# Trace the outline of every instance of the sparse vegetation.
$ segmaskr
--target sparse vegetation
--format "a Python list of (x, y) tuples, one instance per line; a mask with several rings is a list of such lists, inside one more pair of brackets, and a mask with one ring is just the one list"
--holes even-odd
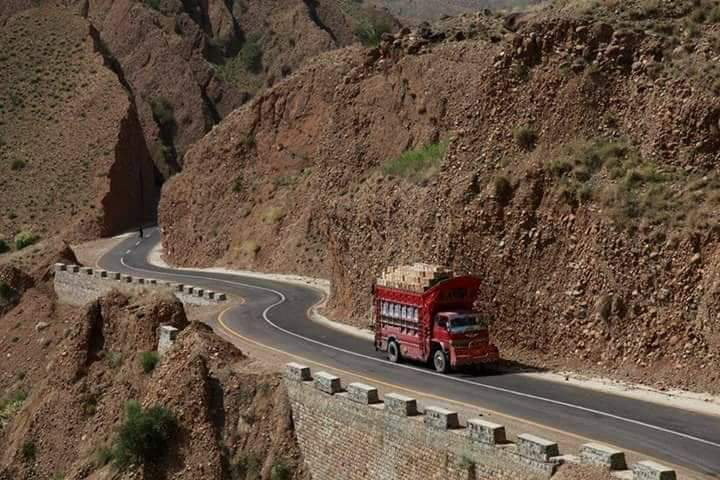
[(11, 170), (13, 171), (17, 171), (21, 170), (25, 168), (26, 164), (23, 160), (19, 159), (15, 159), (11, 164)]
[(495, 179), (494, 184), (494, 193), (495, 197), (500, 204), (504, 205), (508, 204), (512, 197), (513, 191), (512, 185), (508, 179), (504, 176), (500, 176)]
[(290, 469), (285, 463), (281, 461), (273, 465), (271, 469), (270, 480), (289, 480), (292, 473)]
[(21, 250), (36, 243), (39, 239), (39, 237), (33, 233), (29, 231), (22, 231), (16, 235), (14, 240), (16, 249)]
[(162, 128), (165, 126), (174, 125), (175, 123), (174, 108), (169, 100), (163, 97), (159, 97), (151, 99), (150, 104), (154, 120)]
[(156, 462), (166, 453), (177, 428), (176, 420), (170, 411), (163, 407), (155, 406), (143, 409), (137, 401), (129, 401), (126, 405), (125, 419), (120, 428), (112, 450), (112, 458), (115, 466), (122, 471), (132, 464), (142, 464)]
[(232, 187), (232, 191), (235, 193), (239, 193), (242, 191), (243, 187), (243, 177), (242, 175), (238, 175), (233, 182)]
[(21, 455), (24, 461), (28, 463), (35, 461), (37, 454), (37, 448), (33, 440), (27, 440), (22, 444), (21, 449)]
[(260, 39), (260, 35), (252, 35), (247, 37), (240, 50), (238, 56), (245, 68), (250, 72), (257, 74), (262, 71), (262, 50), (259, 43)]
[(121, 366), (123, 362), (123, 356), (122, 352), (112, 351), (107, 354), (107, 358), (108, 364), (113, 370)]
[(398, 157), (385, 163), (382, 168), (384, 174), (389, 175), (402, 177), (419, 183), (427, 180), (438, 173), (441, 162), (447, 149), (447, 142), (432, 144), (413, 150), (407, 151)]
[(523, 126), (516, 128), (513, 132), (513, 136), (516, 142), (523, 150), (530, 151), (534, 149), (538, 138), (536, 130), (531, 126)]
[(0, 433), (14, 416), (22, 407), (23, 404), (27, 397), (27, 393), (22, 390), (17, 390), (6, 398), (0, 401)]
[(267, 224), (275, 224), (280, 222), (284, 218), (285, 214), (281, 207), (269, 207), (262, 215), (262, 221)]
[(157, 11), (160, 11), (160, 0), (144, 0), (144, 4), (150, 8)]
[(252, 452), (242, 452), (235, 465), (237, 472), (237, 478), (244, 478), (250, 480), (255, 480), (260, 478), (261, 466), (260, 460), (256, 454)]
[(384, 33), (388, 33), (392, 31), (392, 25), (387, 20), (379, 18), (364, 18), (358, 22), (354, 30), (355, 35), (365, 47), (374, 47), (380, 44), (381, 38)]
[(0, 239), (0, 254), (8, 252), (10, 249), (10, 247), (4, 239)]
[(95, 463), (98, 467), (102, 467), (107, 465), (112, 462), (114, 457), (112, 448), (105, 446), (98, 448), (95, 454)]
[(142, 352), (140, 362), (144, 373), (149, 373), (153, 371), (156, 367), (159, 362), (160, 358), (158, 353), (154, 351), (147, 352)]
[(254, 257), (261, 249), (260, 245), (254, 240), (246, 240), (241, 243), (240, 247), (240, 251), (246, 255)]

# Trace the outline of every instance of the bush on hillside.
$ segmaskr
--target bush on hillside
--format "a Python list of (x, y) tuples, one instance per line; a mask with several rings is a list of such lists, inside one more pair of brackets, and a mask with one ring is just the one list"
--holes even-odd
[(18, 251), (32, 245), (39, 240), (38, 236), (29, 231), (22, 231), (15, 236), (15, 246)]
[(354, 30), (354, 34), (365, 47), (374, 47), (380, 44), (381, 38), (384, 33), (388, 33), (392, 30), (392, 26), (386, 19), (370, 18), (361, 20)]
[(517, 144), (523, 149), (527, 151), (530, 151), (534, 149), (537, 141), (537, 134), (533, 127), (527, 126), (523, 126), (515, 129), (513, 135)]
[(0, 254), (8, 252), (10, 249), (10, 247), (4, 239), (0, 239)]
[(447, 149), (447, 142), (442, 142), (429, 145), (413, 150), (405, 152), (395, 159), (386, 162), (383, 166), (383, 173), (387, 175), (392, 175), (407, 178), (414, 181), (421, 182), (426, 180), (437, 174), (442, 160)]
[(126, 411), (125, 420), (121, 426), (113, 448), (112, 454), (115, 465), (122, 470), (133, 464), (142, 464), (155, 462), (167, 453), (169, 444), (176, 432), (177, 426), (176, 420), (170, 411), (160, 406), (154, 406), (144, 410), (137, 401), (129, 401), (126, 405)]
[(160, 128), (168, 127), (175, 124), (174, 109), (173, 105), (171, 104), (169, 100), (163, 97), (152, 98), (150, 105), (154, 119)]
[(243, 64), (247, 70), (253, 73), (260, 73), (262, 69), (262, 50), (259, 43), (259, 36), (248, 36), (240, 49), (239, 56)]
[(147, 352), (143, 352), (141, 355), (141, 365), (145, 373), (149, 373), (153, 371), (156, 367), (159, 362), (160, 358), (158, 353), (154, 351)]

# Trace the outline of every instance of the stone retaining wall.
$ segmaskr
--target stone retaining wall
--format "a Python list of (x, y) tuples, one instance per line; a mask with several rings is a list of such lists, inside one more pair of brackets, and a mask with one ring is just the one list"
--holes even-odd
[(556, 442), (528, 434), (519, 434), (516, 442), (507, 441), (505, 427), (479, 418), (462, 421), (456, 412), (433, 406), (419, 407), (416, 399), (389, 392), (381, 401), (376, 387), (355, 383), (343, 386), (340, 378), (322, 371), (312, 375), (308, 367), (292, 363), (286, 366), (285, 381), (288, 390), (297, 437), (307, 465), (314, 480), (409, 480), (441, 478), (445, 480), (485, 479), (490, 480), (535, 480), (551, 478), (560, 464), (570, 462), (603, 466), (620, 478), (639, 480), (676, 480), (674, 470), (650, 461), (642, 461), (627, 470), (624, 453), (608, 446), (594, 443), (584, 445), (579, 455), (561, 455)]
[(114, 289), (129, 294), (134, 294), (144, 290), (166, 290), (171, 292), (185, 304), (202, 305), (211, 305), (226, 302), (227, 294), (189, 285), (158, 280), (149, 278), (133, 276), (105, 270), (59, 263), (55, 264), (54, 287), (60, 301), (70, 304), (81, 306), (97, 299)]

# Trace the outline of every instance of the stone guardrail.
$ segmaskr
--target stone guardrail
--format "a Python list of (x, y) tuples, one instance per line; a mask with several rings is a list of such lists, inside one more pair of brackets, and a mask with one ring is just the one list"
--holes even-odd
[(56, 263), (54, 267), (55, 277), (55, 289), (62, 301), (72, 304), (81, 305), (97, 299), (111, 290), (116, 289), (123, 292), (132, 293), (138, 289), (151, 290), (169, 289), (179, 299), (185, 304), (204, 305), (218, 304), (227, 301), (227, 294), (191, 285), (129, 275), (101, 269)]
[[(325, 372), (311, 373), (310, 368), (296, 363), (286, 364), (285, 377), (293, 403), (313, 403), (321, 395), (343, 404), (336, 410), (331, 403), (326, 402), (314, 411), (315, 416), (336, 416), (326, 421), (336, 428), (347, 420), (349, 430), (359, 421), (368, 428), (388, 428), (402, 431), (405, 437), (422, 439), (427, 443), (432, 436), (441, 437), (436, 443), (452, 454), (466, 456), (480, 468), (498, 473), (502, 470), (498, 465), (508, 465), (511, 471), (526, 471), (536, 478), (550, 478), (560, 464), (575, 463), (606, 467), (615, 477), (631, 480), (676, 480), (676, 472), (670, 468), (649, 460), (640, 461), (628, 467), (624, 452), (613, 447), (597, 443), (583, 444), (578, 455), (561, 455), (557, 442), (525, 433), (518, 434), (515, 442), (509, 441), (504, 426), (479, 418), (471, 418), (462, 424), (457, 412), (434, 406), (427, 406), (421, 411), (416, 400), (396, 393), (387, 393), (381, 400), (376, 387), (360, 383), (351, 383), (344, 387), (340, 378)], [(404, 430), (402, 419), (415, 420)], [(297, 420), (307, 422), (308, 413), (304, 413)], [(299, 411), (306, 412), (307, 405), (297, 405)], [(316, 462), (322, 463), (323, 458), (314, 458)], [(335, 431), (335, 438), (344, 436)], [(413, 446), (405, 449), (409, 452), (413, 450)], [(357, 449), (363, 448), (356, 441)], [(382, 420), (377, 423), (378, 414)]]

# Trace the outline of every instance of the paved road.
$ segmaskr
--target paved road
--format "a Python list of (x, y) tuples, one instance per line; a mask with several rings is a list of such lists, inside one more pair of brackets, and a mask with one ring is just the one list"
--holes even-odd
[(528, 420), (584, 437), (609, 443), (687, 468), (702, 474), (720, 478), (720, 418), (534, 378), (513, 374), (476, 377), (468, 374), (441, 375), (420, 366), (391, 364), (374, 351), (372, 343), (337, 331), (307, 319), (307, 310), (321, 299), (321, 293), (306, 287), (260, 279), (227, 274), (165, 269), (148, 264), (147, 255), (159, 239), (158, 229), (147, 230), (142, 242), (135, 236), (123, 241), (100, 260), (99, 265), (105, 269), (186, 283), (242, 296), (248, 301), (221, 314), (221, 321), (230, 329), (243, 336), (286, 352), (370, 378), (378, 383), (389, 383), (409, 389), (430, 393)]

